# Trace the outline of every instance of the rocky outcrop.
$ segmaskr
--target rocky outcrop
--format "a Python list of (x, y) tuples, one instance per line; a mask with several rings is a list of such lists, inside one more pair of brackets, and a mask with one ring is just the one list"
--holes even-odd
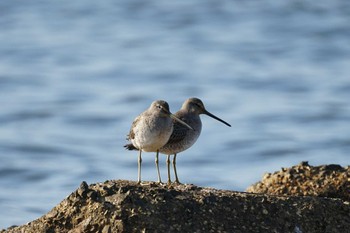
[(260, 193), (275, 195), (311, 196), (327, 197), (340, 198), (344, 200), (350, 201), (350, 166), (342, 167), (339, 165), (333, 165), (312, 166), (307, 163), (309, 162), (303, 162), (298, 165), (288, 168), (283, 168), (279, 171), (272, 174), (270, 173), (265, 174), (262, 180), (247, 189), (247, 192)]
[(146, 182), (140, 185), (135, 182), (120, 180), (113, 180), (102, 183), (87, 185), (84, 181), (80, 187), (44, 216), (25, 225), (1, 231), (4, 232), (99, 232), (105, 233), (118, 232), (293, 232), (297, 233), (306, 232), (349, 232), (350, 226), (350, 203), (341, 199), (316, 197), (278, 196), (237, 192), (199, 187), (192, 185), (173, 185), (159, 184), (152, 182)]

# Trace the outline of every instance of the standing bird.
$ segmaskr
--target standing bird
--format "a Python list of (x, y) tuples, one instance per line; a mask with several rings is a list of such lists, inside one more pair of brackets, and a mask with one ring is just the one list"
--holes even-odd
[(175, 175), (175, 182), (180, 183), (177, 175), (176, 166), (176, 158), (177, 154), (191, 147), (195, 143), (199, 136), (201, 132), (202, 125), (201, 120), (199, 114), (205, 114), (225, 124), (231, 128), (231, 125), (207, 111), (204, 106), (203, 102), (197, 98), (188, 98), (183, 104), (180, 110), (175, 113), (175, 116), (191, 126), (195, 130), (189, 130), (178, 123), (174, 121), (174, 128), (168, 142), (164, 146), (159, 149), (159, 152), (167, 155), (168, 180), (168, 183), (171, 183), (170, 172), (170, 155), (174, 154), (172, 163)]
[(141, 166), (142, 160), (141, 155), (142, 151), (149, 152), (156, 152), (156, 156), (155, 160), (158, 176), (158, 182), (161, 182), (158, 160), (159, 153), (159, 149), (166, 144), (173, 130), (173, 120), (186, 127), (190, 130), (193, 129), (189, 125), (182, 121), (172, 114), (169, 110), (169, 106), (167, 102), (162, 100), (158, 100), (153, 102), (152, 102), (151, 106), (137, 117), (135, 119), (132, 124), (130, 131), (127, 138), (133, 144), (128, 144), (124, 146), (126, 148), (130, 150), (135, 149), (135, 148), (139, 150), (138, 163), (138, 183), (142, 182), (141, 181)]

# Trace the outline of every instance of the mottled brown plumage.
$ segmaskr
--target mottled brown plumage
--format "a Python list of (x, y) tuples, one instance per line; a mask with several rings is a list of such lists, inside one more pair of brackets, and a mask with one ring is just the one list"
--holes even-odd
[(153, 102), (149, 108), (138, 116), (133, 122), (129, 133), (127, 139), (133, 144), (128, 144), (124, 146), (128, 149), (133, 147), (139, 150), (138, 165), (138, 182), (141, 182), (141, 166), (142, 160), (141, 155), (142, 151), (149, 152), (156, 152), (156, 159), (155, 159), (158, 176), (158, 182), (161, 182), (158, 160), (159, 153), (159, 149), (166, 144), (173, 130), (173, 123), (172, 119), (185, 125), (190, 129), (193, 129), (188, 125), (180, 120), (170, 113), (168, 103), (162, 100), (158, 100)]
[(197, 98), (188, 98), (184, 103), (179, 111), (175, 113), (175, 116), (182, 120), (192, 127), (195, 130), (189, 130), (176, 122), (174, 124), (173, 131), (168, 142), (164, 146), (159, 149), (159, 152), (167, 155), (168, 178), (168, 182), (171, 182), (170, 175), (170, 155), (174, 154), (173, 161), (173, 167), (175, 175), (175, 182), (179, 183), (176, 168), (176, 158), (177, 154), (191, 147), (196, 141), (200, 135), (202, 127), (201, 120), (199, 114), (205, 114), (231, 127), (231, 125), (207, 111), (204, 106), (203, 102)]

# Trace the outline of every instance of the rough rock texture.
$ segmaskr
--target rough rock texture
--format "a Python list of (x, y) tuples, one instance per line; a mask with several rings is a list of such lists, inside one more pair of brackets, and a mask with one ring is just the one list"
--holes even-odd
[(134, 182), (119, 180), (87, 185), (84, 181), (79, 188), (44, 216), (25, 225), (5, 230), (1, 232), (100, 232), (104, 233), (119, 232), (284, 232), (293, 232), (297, 233), (304, 232), (349, 232), (350, 226), (350, 205), (348, 201), (337, 199), (314, 197), (276, 196), (261, 194), (242, 193), (238, 192), (199, 187), (192, 185), (179, 185), (169, 186), (152, 182), (140, 185)]
[(339, 165), (333, 165), (311, 166), (307, 162), (303, 162), (290, 168), (285, 168), (272, 174), (270, 173), (265, 174), (262, 180), (250, 187), (245, 191), (250, 192), (277, 195), (311, 196), (313, 196), (340, 198), (344, 200), (350, 201), (350, 166), (342, 167)]

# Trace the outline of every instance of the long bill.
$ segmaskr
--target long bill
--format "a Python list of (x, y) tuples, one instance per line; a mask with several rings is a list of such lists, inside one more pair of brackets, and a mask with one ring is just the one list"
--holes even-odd
[(170, 115), (169, 116), (173, 119), (177, 121), (188, 128), (192, 130), (195, 130), (193, 128), (183, 121), (178, 118), (174, 115), (170, 113)]
[(231, 127), (231, 125), (223, 120), (214, 115), (206, 110), (205, 110), (204, 114), (205, 114), (221, 122), (230, 127)]

